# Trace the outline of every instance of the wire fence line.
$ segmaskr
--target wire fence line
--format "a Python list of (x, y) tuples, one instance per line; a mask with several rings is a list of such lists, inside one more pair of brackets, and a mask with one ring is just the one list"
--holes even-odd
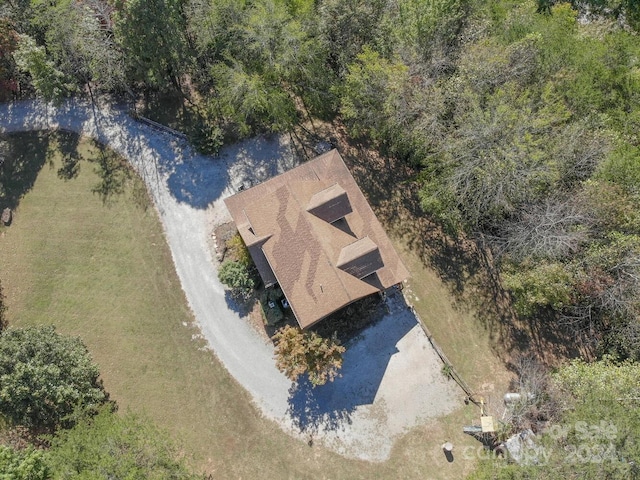
[(175, 136), (181, 139), (186, 141), (188, 139), (187, 135), (181, 132), (147, 118), (142, 116), (138, 114), (133, 110), (129, 113), (135, 120), (152, 127), (156, 129)]
[(443, 363), (446, 369), (446, 374), (454, 380), (462, 389), (465, 393), (468, 400), (477, 405), (480, 403), (474, 398), (475, 394), (469, 386), (459, 374), (444, 352), (436, 342), (426, 324), (406, 295), (403, 294), (405, 301), (415, 316), (433, 348)]

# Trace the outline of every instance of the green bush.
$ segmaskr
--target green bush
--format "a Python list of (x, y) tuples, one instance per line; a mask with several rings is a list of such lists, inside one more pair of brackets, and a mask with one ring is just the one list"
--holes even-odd
[(235, 296), (247, 298), (253, 291), (255, 287), (255, 282), (249, 268), (241, 262), (234, 260), (226, 261), (222, 264), (218, 273), (220, 281), (231, 289), (233, 295)]

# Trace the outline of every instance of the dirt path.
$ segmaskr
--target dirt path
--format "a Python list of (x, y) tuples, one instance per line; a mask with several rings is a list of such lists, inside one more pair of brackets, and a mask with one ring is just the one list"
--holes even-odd
[(463, 396), (452, 382), (447, 382), (440, 373), (441, 363), (399, 294), (389, 298), (390, 313), (348, 346), (341, 378), (331, 384), (313, 390), (306, 383), (292, 384), (275, 367), (272, 345), (259, 336), (239, 315), (237, 306), (228, 300), (218, 278), (207, 241), (214, 224), (228, 217), (222, 200), (243, 185), (248, 187), (296, 165), (297, 160), (283, 137), (257, 138), (225, 148), (217, 158), (198, 155), (182, 141), (131, 119), (123, 108), (106, 104), (96, 108), (79, 100), (70, 100), (57, 107), (34, 101), (0, 105), (0, 133), (60, 128), (89, 136), (109, 146), (129, 160), (146, 182), (162, 221), (178, 275), (195, 318), (214, 352), (235, 379), (248, 390), (262, 412), (292, 434), (319, 442), (347, 456), (376, 461), (387, 459), (394, 442), (405, 430), (454, 410)]

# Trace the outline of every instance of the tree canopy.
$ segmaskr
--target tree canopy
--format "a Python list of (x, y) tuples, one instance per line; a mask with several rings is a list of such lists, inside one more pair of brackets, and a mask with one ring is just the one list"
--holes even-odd
[[(194, 136), (202, 147), (213, 152), (225, 143), (261, 132), (294, 132), (318, 119), (328, 120), (349, 139), (393, 157), (409, 172), (419, 213), (449, 237), (473, 241), (493, 254), (497, 288), (506, 289), (518, 320), (540, 324), (585, 346), (595, 358), (609, 354), (618, 360), (640, 361), (640, 63), (640, 2), (633, 0), (528, 0), (515, 2), (511, 0), (181, 0), (128, 1), (22, 0), (0, 3), (0, 98), (38, 94), (49, 100), (90, 91), (131, 92), (137, 99), (152, 92), (173, 92), (183, 97), (198, 120)], [(281, 332), (281, 352), (288, 351), (287, 376), (296, 377), (310, 366), (304, 345), (316, 342), (297, 331)], [(220, 278), (238, 292), (248, 292), (254, 285), (245, 264), (230, 261), (220, 269)], [(328, 358), (338, 351), (331, 346), (327, 351)]]
[(556, 480), (571, 478), (605, 478), (616, 480), (635, 479), (640, 471), (635, 461), (640, 455), (640, 445), (637, 441), (637, 432), (640, 427), (640, 410), (638, 406), (640, 387), (637, 381), (640, 369), (637, 363), (613, 361), (609, 356), (590, 364), (578, 359), (559, 369), (553, 376), (553, 381), (558, 385), (563, 412), (560, 419), (536, 439), (539, 451), (546, 454), (539, 456), (538, 466), (533, 462), (523, 465), (509, 464), (502, 460), (486, 460), (481, 463), (480, 468), (468, 478), (477, 480), (527, 479)]
[(220, 267), (218, 274), (220, 281), (231, 289), (232, 295), (240, 297), (246, 297), (250, 295), (255, 286), (255, 282), (247, 264), (236, 260), (226, 260)]
[(4, 445), (0, 445), (0, 478), (10, 480), (47, 480), (51, 478), (51, 472), (47, 465), (44, 452), (30, 448), (23, 450), (16, 450)]
[(275, 351), (276, 365), (291, 381), (296, 381), (300, 375), (306, 374), (313, 386), (324, 385), (327, 381), (332, 381), (339, 376), (339, 371), (342, 366), (342, 355), (345, 351), (345, 347), (341, 346), (336, 338), (324, 338), (312, 331), (304, 331), (288, 325), (279, 329), (273, 337), (276, 346)]
[(69, 430), (61, 431), (51, 440), (51, 447), (46, 454), (46, 462), (52, 473), (54, 478), (74, 479), (95, 478), (118, 478), (135, 480), (160, 479), (186, 480), (200, 478), (188, 472), (175, 447), (165, 434), (146, 419), (132, 414), (119, 415), (106, 408), (102, 408), (96, 416), (90, 418), (86, 417)]
[(108, 402), (108, 396), (99, 380), (99, 372), (88, 351), (80, 339), (58, 334), (53, 326), (19, 329), (9, 328), (0, 334), (0, 413), (10, 424), (24, 426), (36, 432), (52, 432), (61, 427), (68, 427), (74, 424), (76, 416), (85, 412), (95, 411), (100, 406)]

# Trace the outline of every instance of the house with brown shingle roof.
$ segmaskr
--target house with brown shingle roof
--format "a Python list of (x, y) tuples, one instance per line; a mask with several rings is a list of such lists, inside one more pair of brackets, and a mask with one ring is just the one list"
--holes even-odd
[(357, 300), (399, 284), (409, 276), (385, 232), (337, 150), (332, 150), (265, 182), (227, 198), (225, 203), (250, 253), (266, 287), (279, 284), (301, 328), (307, 328), (332, 313)]

